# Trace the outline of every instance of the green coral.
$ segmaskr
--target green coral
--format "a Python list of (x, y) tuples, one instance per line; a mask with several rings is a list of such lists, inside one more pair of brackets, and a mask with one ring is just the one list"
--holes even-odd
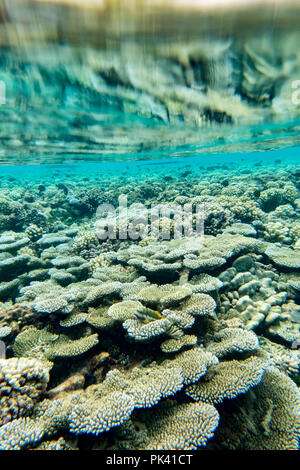
[(83, 354), (98, 344), (98, 335), (94, 334), (74, 340), (72, 340), (65, 335), (59, 335), (51, 333), (46, 329), (40, 330), (32, 327), (20, 333), (15, 339), (13, 347), (14, 354), (19, 357), (21, 356), (36, 357), (43, 361), (50, 362), (56, 359), (63, 358), (71, 358)]
[(67, 337), (61, 334), (58, 339), (50, 346), (45, 350), (45, 355), (48, 360), (52, 361), (58, 359), (76, 357), (85, 353), (98, 344), (99, 340), (97, 334), (93, 334), (76, 340), (71, 340)]
[(34, 327), (30, 327), (17, 335), (14, 342), (13, 347), (13, 351), (16, 357), (36, 357), (42, 360), (45, 359), (45, 351), (52, 343), (58, 339), (58, 335), (49, 332), (47, 329), (39, 330)]

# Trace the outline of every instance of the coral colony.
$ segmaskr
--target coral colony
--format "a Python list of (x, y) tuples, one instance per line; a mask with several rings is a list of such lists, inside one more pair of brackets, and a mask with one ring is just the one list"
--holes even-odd
[[(172, 181), (163, 182), (159, 173), (146, 176), (130, 175), (120, 182), (116, 176), (90, 179), (88, 189), (82, 176), (73, 179), (62, 176), (63, 185), (44, 176), (42, 192), (39, 183), (6, 179), (2, 184), (0, 204), (1, 235), (0, 240), (0, 336), (6, 350), (6, 359), (0, 359), (0, 449), (7, 449), (144, 449), (197, 449), (205, 446), (210, 449), (294, 449), (298, 447), (300, 402), (298, 389), (300, 364), (299, 335), (300, 249), (299, 188), (297, 172), (291, 167), (252, 169), (245, 175), (233, 169), (198, 170), (189, 175), (188, 185), (174, 168)], [(158, 195), (165, 207), (201, 205), (204, 234), (174, 238), (174, 219), (161, 214), (156, 221), (157, 237), (145, 236), (144, 229), (150, 218), (141, 218), (141, 206), (147, 217)], [(101, 204), (116, 204), (124, 187), (131, 196), (126, 219), (114, 217), (115, 237), (103, 239), (97, 236), (100, 222), (103, 231), (112, 220), (112, 212), (96, 211)], [(131, 223), (141, 236), (119, 240), (118, 234), (127, 230)], [(163, 226), (169, 230), (170, 239), (163, 238)], [(190, 223), (195, 224), (192, 211)]]

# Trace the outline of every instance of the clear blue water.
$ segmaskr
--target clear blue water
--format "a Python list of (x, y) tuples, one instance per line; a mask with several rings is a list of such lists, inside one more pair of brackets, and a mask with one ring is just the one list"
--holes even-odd
[(188, 152), (188, 156), (174, 155), (169, 158), (163, 157), (159, 154), (152, 153), (149, 159), (139, 156), (138, 160), (132, 159), (132, 155), (123, 155), (121, 161), (107, 161), (94, 163), (90, 162), (51, 164), (47, 163), (40, 165), (6, 165), (1, 167), (1, 180), (2, 186), (7, 180), (14, 178), (14, 183), (28, 186), (32, 184), (51, 184), (63, 181), (74, 181), (87, 177), (92, 184), (102, 180), (117, 180), (125, 176), (130, 178), (137, 179), (141, 182), (149, 177), (158, 179), (169, 175), (179, 178), (181, 173), (186, 170), (191, 170), (190, 177), (195, 178), (215, 172), (222, 172), (226, 174), (262, 170), (296, 169), (300, 162), (300, 147), (292, 147), (287, 149), (255, 152), (211, 154), (198, 156), (193, 156), (197, 150)]

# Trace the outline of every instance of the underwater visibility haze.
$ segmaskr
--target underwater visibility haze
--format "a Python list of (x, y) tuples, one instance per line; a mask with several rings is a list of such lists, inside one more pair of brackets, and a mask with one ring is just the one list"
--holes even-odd
[(300, 102), (299, 1), (258, 1), (102, 0), (0, 0), (0, 450), (216, 450), (298, 450), (300, 442)]

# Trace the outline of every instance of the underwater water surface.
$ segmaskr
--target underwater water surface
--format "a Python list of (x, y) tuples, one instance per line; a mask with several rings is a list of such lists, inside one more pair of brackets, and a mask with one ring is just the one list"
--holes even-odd
[(178, 11), (132, 10), (111, 7), (106, 1), (104, 10), (90, 11), (40, 2), (1, 1), (0, 33), (0, 450), (298, 450), (300, 437), (300, 133), (300, 78), (299, 31), (293, 8), (262, 12), (261, 21), (252, 12), (206, 16), (201, 12), (178, 20)]

